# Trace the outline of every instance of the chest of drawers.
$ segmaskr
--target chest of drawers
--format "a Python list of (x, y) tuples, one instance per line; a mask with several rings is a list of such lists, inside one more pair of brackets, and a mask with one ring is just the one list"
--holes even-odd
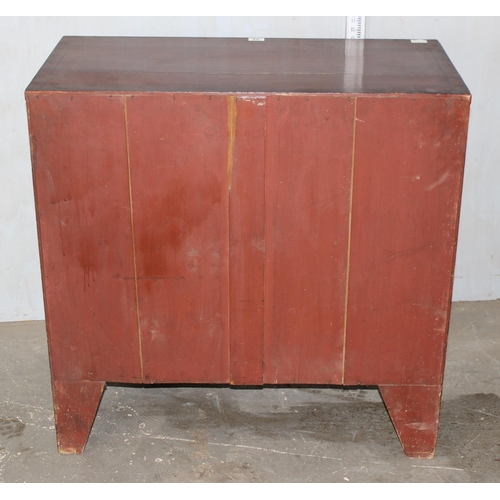
[(438, 42), (414, 43), (408, 40), (203, 39), (187, 38), (64, 37), (26, 90), (42, 273), (58, 446), (61, 453), (82, 453), (106, 383), (211, 383), (241, 386), (324, 384), (335, 386), (378, 386), (407, 456), (432, 457), (435, 451), (448, 327), (470, 99), (469, 92)]

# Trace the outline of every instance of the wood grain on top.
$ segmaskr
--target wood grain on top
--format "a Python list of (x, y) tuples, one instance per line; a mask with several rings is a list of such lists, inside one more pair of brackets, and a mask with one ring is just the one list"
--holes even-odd
[(111, 37), (63, 37), (28, 87), (27, 91), (182, 92), (232, 92), (385, 93), (420, 93), (469, 94), (468, 89), (437, 40), (429, 40), (425, 43), (413, 43), (409, 40), (269, 39), (262, 41), (250, 41), (246, 38)]

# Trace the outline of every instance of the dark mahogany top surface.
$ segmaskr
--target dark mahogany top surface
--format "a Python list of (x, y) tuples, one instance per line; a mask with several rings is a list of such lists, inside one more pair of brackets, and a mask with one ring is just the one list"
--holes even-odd
[(437, 40), (429, 40), (425, 43), (413, 43), (409, 40), (269, 39), (262, 41), (250, 41), (246, 38), (180, 38), (158, 37), (63, 37), (28, 87), (27, 91), (182, 92), (343, 93), (411, 93), (470, 94), (465, 84)]

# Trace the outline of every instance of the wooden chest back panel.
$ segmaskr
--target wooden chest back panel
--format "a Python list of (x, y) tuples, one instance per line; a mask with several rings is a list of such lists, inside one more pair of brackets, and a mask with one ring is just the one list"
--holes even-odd
[(30, 96), (30, 121), (33, 131), (35, 178), (51, 346), (65, 356), (54, 355), (53, 370), (62, 379), (162, 382), (199, 382), (248, 384), (277, 383), (366, 384), (375, 383), (440, 384), (448, 322), (469, 100), (449, 97), (249, 96), (178, 94), (92, 95), (59, 93)]

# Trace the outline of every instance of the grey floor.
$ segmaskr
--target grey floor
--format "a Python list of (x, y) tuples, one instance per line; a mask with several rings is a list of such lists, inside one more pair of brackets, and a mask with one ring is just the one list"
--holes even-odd
[(500, 483), (500, 301), (455, 303), (453, 307), (437, 451), (433, 460), (413, 460), (405, 457), (377, 390), (369, 389), (294, 388), (234, 389), (223, 387), (159, 387), (152, 388), (107, 386), (86, 449), (82, 455), (58, 455), (56, 447), (44, 322), (0, 323), (0, 483), (122, 482), (173, 483), (191, 482), (330, 483), (342, 482), (373, 483)]

